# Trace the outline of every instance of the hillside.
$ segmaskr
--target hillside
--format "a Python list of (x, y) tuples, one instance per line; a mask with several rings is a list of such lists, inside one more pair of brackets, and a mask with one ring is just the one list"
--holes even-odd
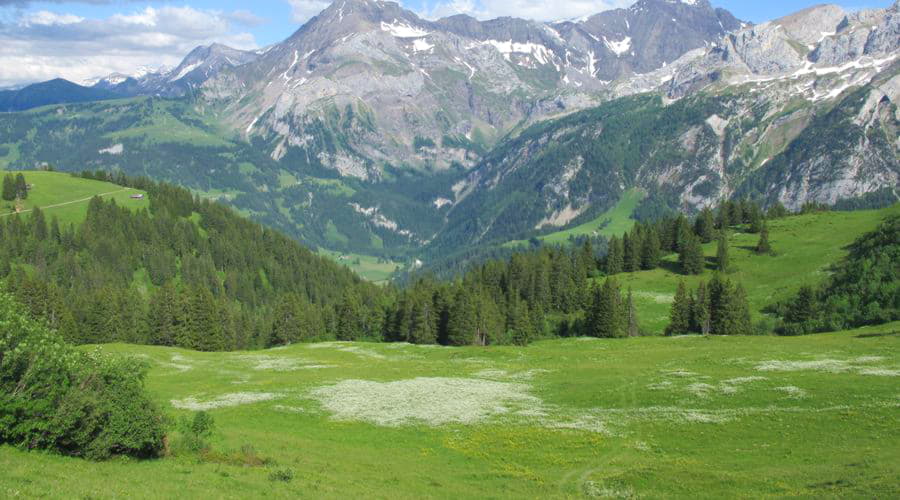
[[(828, 276), (830, 267), (847, 254), (847, 247), (863, 234), (873, 230), (890, 214), (900, 214), (900, 203), (887, 209), (872, 211), (815, 213), (769, 221), (770, 239), (775, 255), (757, 255), (754, 250), (760, 235), (738, 231), (731, 234), (729, 239), (730, 257), (733, 270), (728, 276), (745, 287), (755, 322), (761, 320), (763, 309), (791, 296), (804, 285), (816, 285)], [(692, 289), (702, 280), (708, 281), (714, 273), (716, 242), (703, 246), (708, 266), (702, 275), (685, 276), (679, 271), (677, 254), (665, 257), (659, 269), (619, 275), (622, 286), (634, 289), (642, 326), (651, 332), (660, 333), (669, 321), (669, 309), (679, 282), (683, 281)]]
[(156, 401), (175, 416), (206, 410), (214, 418), (213, 451), (206, 459), (185, 452), (154, 461), (116, 460), (94, 463), (0, 446), (0, 491), (9, 496), (126, 496), (138, 498), (187, 496), (224, 498), (316, 496), (321, 497), (373, 496), (458, 498), (491, 495), (499, 498), (608, 496), (623, 497), (837, 496), (890, 498), (899, 495), (896, 451), (900, 445), (896, 382), (900, 367), (899, 323), (873, 328), (807, 337), (662, 338), (609, 341), (574, 339), (541, 342), (527, 348), (427, 348), (404, 344), (331, 343), (303, 345), (268, 351), (206, 354), (162, 347), (102, 346), (103, 351), (142, 358), (152, 365), (146, 385)]
[(33, 84), (17, 90), (0, 91), (0, 112), (10, 112), (21, 111), (48, 105), (106, 100), (117, 98), (117, 94), (106, 90), (97, 88), (85, 87), (63, 79), (55, 79), (50, 81)]
[(486, 251), (513, 241), (595, 231), (603, 215), (635, 189), (648, 194), (636, 209), (645, 214), (648, 207), (694, 213), (725, 198), (751, 197), (766, 205), (780, 202), (794, 210), (807, 202), (836, 203), (894, 189), (898, 183), (897, 114), (900, 5), (849, 12), (835, 6), (819, 6), (759, 25), (748, 25), (706, 2), (647, 0), (576, 21), (540, 23), (515, 18), (481, 21), (463, 15), (429, 22), (394, 3), (351, 0), (334, 3), (285, 40), (259, 52), (240, 52), (221, 46), (197, 47), (177, 68), (120, 83), (144, 97), (90, 103), (55, 105), (0, 116), (0, 166), (27, 170), (48, 163), (61, 170), (103, 169), (172, 182), (231, 205), (242, 213), (316, 248), (398, 262), (436, 261), (470, 251)]
[[(27, 214), (35, 207), (40, 207), (48, 217), (57, 217), (61, 225), (80, 224), (85, 219), (89, 202), (95, 196), (108, 200), (114, 200), (120, 206), (134, 211), (150, 207), (146, 191), (122, 186), (107, 182), (75, 177), (67, 173), (40, 171), (22, 171), (31, 187), (27, 199), (21, 203), (22, 214)], [(15, 202), (0, 201), (0, 217), (8, 217), (15, 213)], [(131, 198), (135, 195), (144, 195), (142, 199)]]

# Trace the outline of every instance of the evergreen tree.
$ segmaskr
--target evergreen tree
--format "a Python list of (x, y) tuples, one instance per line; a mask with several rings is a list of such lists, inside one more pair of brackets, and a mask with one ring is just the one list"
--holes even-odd
[(788, 212), (784, 205), (779, 201), (770, 206), (767, 212), (766, 218), (771, 220), (781, 218), (787, 216)]
[(2, 199), (6, 201), (15, 201), (17, 192), (15, 177), (11, 174), (6, 174), (3, 179), (2, 192)]
[(754, 202), (749, 205), (748, 221), (749, 225), (748, 229), (750, 233), (756, 234), (760, 233), (764, 225), (764, 218), (759, 205)]
[(715, 232), (715, 222), (712, 210), (708, 207), (704, 207), (696, 219), (694, 232), (700, 239), (702, 243), (708, 243), (713, 240)]
[(645, 270), (651, 270), (658, 267), (660, 258), (660, 242), (656, 229), (650, 226), (643, 238), (641, 257), (641, 268)]
[(48, 228), (45, 216), (42, 210), (38, 207), (33, 207), (31, 214), (32, 233), (36, 240), (41, 241), (45, 240), (48, 235)]
[(624, 271), (624, 250), (622, 242), (618, 237), (614, 236), (609, 240), (608, 253), (606, 257), (606, 273), (611, 276), (618, 274)]
[(735, 287), (729, 280), (720, 278), (717, 273), (709, 285), (711, 320), (711, 333), (718, 335), (748, 335), (752, 330), (749, 313), (749, 307), (743, 287)]
[(300, 336), (301, 322), (299, 303), (299, 298), (294, 294), (284, 294), (280, 298), (275, 307), (270, 342), (271, 345), (286, 345), (297, 342)]
[(447, 327), (447, 344), (459, 346), (472, 344), (476, 333), (478, 324), (477, 311), (472, 294), (466, 287), (460, 286), (453, 305), (450, 311)]
[(717, 248), (717, 270), (722, 273), (726, 273), (730, 270), (729, 253), (729, 248), (727, 231), (722, 231), (719, 236)]
[(625, 317), (619, 285), (614, 278), (607, 278), (602, 286), (595, 289), (593, 304), (587, 318), (588, 334), (596, 337), (615, 338), (624, 337), (626, 333)]
[(679, 255), (679, 262), (682, 272), (689, 275), (694, 274), (702, 274), (705, 266), (705, 258), (702, 246), (697, 236), (691, 234), (688, 235)]
[(22, 173), (16, 174), (15, 183), (16, 198), (23, 200), (27, 199), (28, 195), (28, 190), (26, 181), (24, 176)]
[(417, 344), (433, 344), (437, 342), (437, 322), (438, 318), (431, 298), (424, 294), (416, 297), (411, 308), (410, 328), (411, 334), (409, 338), (409, 342)]
[(709, 335), (711, 326), (710, 307), (710, 299), (706, 283), (701, 281), (698, 286), (697, 293), (692, 302), (691, 321), (692, 322), (691, 329), (696, 332), (705, 335)]
[(665, 334), (669, 336), (688, 334), (691, 330), (691, 306), (685, 283), (681, 281), (678, 286), (670, 312), (670, 321), (665, 330)]
[(337, 316), (337, 340), (348, 341), (358, 340), (364, 336), (365, 332), (365, 319), (363, 309), (358, 295), (354, 289), (347, 289), (344, 293), (341, 301), (336, 310)]
[(805, 285), (800, 288), (797, 295), (790, 305), (785, 316), (785, 320), (789, 323), (796, 323), (800, 324), (808, 322), (814, 319), (817, 314), (817, 301), (815, 289), (809, 285)]
[(771, 246), (769, 240), (769, 232), (767, 224), (763, 224), (760, 233), (760, 238), (755, 250), (757, 254), (763, 255), (770, 254), (772, 251)]
[(717, 213), (716, 220), (716, 226), (719, 231), (723, 231), (730, 227), (733, 223), (731, 219), (731, 211), (730, 202), (726, 201), (719, 205)]
[(149, 306), (148, 321), (150, 343), (155, 345), (170, 346), (176, 345), (177, 339), (181, 336), (179, 330), (184, 327), (184, 313), (178, 291), (171, 282), (157, 289), (151, 297)]
[(640, 329), (636, 306), (633, 299), (633, 293), (631, 287), (629, 287), (625, 308), (627, 317), (626, 322), (627, 336), (632, 337), (640, 336)]

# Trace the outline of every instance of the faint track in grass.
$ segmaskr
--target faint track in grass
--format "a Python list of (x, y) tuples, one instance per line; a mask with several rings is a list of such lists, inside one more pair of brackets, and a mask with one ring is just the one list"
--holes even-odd
[[(107, 196), (125, 191), (133, 190), (133, 188), (124, 188), (119, 190), (97, 194), (81, 199), (50, 205), (39, 207), (43, 210), (50, 209), (73, 204), (86, 202), (97, 196), (102, 197)], [(12, 215), (32, 212), (34, 209), (28, 209), (17, 212), (11, 212), (3, 214), (0, 214), (0, 217), (4, 217)]]

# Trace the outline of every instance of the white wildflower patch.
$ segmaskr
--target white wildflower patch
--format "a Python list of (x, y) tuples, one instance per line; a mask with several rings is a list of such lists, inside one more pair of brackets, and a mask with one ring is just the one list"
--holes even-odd
[(180, 355), (176, 354), (171, 356), (169, 363), (162, 364), (171, 368), (179, 372), (185, 372), (193, 369), (193, 364), (192, 360)]
[(497, 380), (506, 380), (525, 381), (532, 380), (536, 374), (549, 373), (551, 370), (541, 369), (533, 369), (515, 373), (504, 370), (494, 369), (484, 369), (473, 374), (473, 377)]
[(699, 397), (706, 397), (712, 392), (716, 390), (716, 387), (712, 385), (704, 383), (693, 383), (686, 387), (687, 392)]
[(893, 377), (900, 376), (900, 370), (895, 369), (881, 368), (859, 368), (858, 373), (862, 375), (881, 376)]
[(670, 304), (674, 302), (674, 294), (634, 291), (633, 294), (636, 297), (646, 299), (654, 302), (660, 304)]
[(522, 384), (477, 379), (422, 377), (392, 382), (379, 382), (360, 380), (345, 380), (336, 384), (311, 390), (310, 396), (317, 401), (338, 420), (361, 420), (384, 426), (397, 426), (419, 424), (434, 426), (457, 423), (462, 424), (471, 424), (521, 409), (541, 408), (541, 400), (528, 393), (528, 387)]
[(757, 364), (755, 368), (757, 371), (774, 372), (813, 371), (836, 373), (846, 372), (851, 370), (851, 366), (847, 361), (832, 359), (823, 359), (825, 360), (801, 361), (793, 361), (771, 360)]
[(651, 390), (659, 391), (662, 390), (667, 390), (672, 389), (675, 385), (673, 382), (667, 380), (656, 383), (648, 384), (646, 387)]
[(307, 410), (303, 408), (294, 406), (276, 405), (272, 408), (278, 411), (282, 412), (295, 413), (305, 413)]
[(675, 370), (669, 370), (662, 372), (667, 375), (675, 377), (695, 377), (699, 375), (694, 372), (689, 371), (682, 369), (677, 369)]
[[(884, 376), (900, 376), (900, 370), (885, 367), (871, 366), (871, 364), (885, 360), (882, 356), (866, 356), (848, 360), (829, 359), (805, 361), (792, 361), (770, 360), (757, 364), (755, 368), (759, 371), (779, 371), (784, 372), (807, 371), (813, 371), (831, 373), (855, 373), (861, 375)], [(858, 366), (861, 364), (866, 366)]]
[(276, 399), (282, 397), (281, 395), (276, 393), (256, 392), (240, 392), (236, 393), (225, 394), (209, 400), (201, 401), (194, 397), (190, 397), (179, 400), (171, 400), (172, 407), (196, 411), (206, 411), (219, 408), (230, 407), (254, 403)]
[(252, 369), (258, 371), (269, 371), (284, 372), (327, 367), (331, 367), (331, 365), (316, 364), (312, 361), (301, 358), (293, 358), (277, 357), (266, 355), (243, 355), (235, 357), (237, 360), (246, 362), (252, 365)]
[(583, 486), (583, 492), (586, 497), (591, 498), (604, 498), (627, 499), (636, 498), (637, 496), (632, 488), (628, 487), (613, 487), (605, 485), (601, 482), (590, 481), (586, 481)]
[(807, 397), (807, 392), (799, 387), (793, 386), (784, 386), (780, 387), (776, 387), (775, 390), (781, 392), (785, 393), (787, 397), (794, 399), (802, 399)]
[(882, 356), (862, 356), (854, 359), (853, 362), (861, 364), (874, 363), (881, 362), (885, 360), (886, 358)]

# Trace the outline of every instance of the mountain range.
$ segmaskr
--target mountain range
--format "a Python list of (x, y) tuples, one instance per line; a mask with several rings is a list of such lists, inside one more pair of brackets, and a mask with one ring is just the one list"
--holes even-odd
[(562, 229), (598, 217), (630, 189), (646, 194), (641, 209), (694, 211), (728, 197), (750, 197), (795, 208), (807, 202), (831, 202), (895, 190), (900, 179), (898, 98), (900, 94), (900, 5), (848, 13), (837, 6), (819, 6), (754, 26), (703, 0), (648, 0), (574, 21), (543, 23), (511, 18), (480, 21), (464, 14), (429, 22), (393, 3), (370, 0), (337, 0), (283, 42), (252, 53), (217, 45), (195, 48), (178, 67), (133, 76), (110, 75), (87, 89), (101, 94), (86, 104), (57, 104), (23, 113), (0, 114), (0, 164), (21, 169), (48, 162), (61, 169), (105, 168), (169, 179), (224, 201), (311, 244), (344, 251), (393, 256), (440, 255)]

